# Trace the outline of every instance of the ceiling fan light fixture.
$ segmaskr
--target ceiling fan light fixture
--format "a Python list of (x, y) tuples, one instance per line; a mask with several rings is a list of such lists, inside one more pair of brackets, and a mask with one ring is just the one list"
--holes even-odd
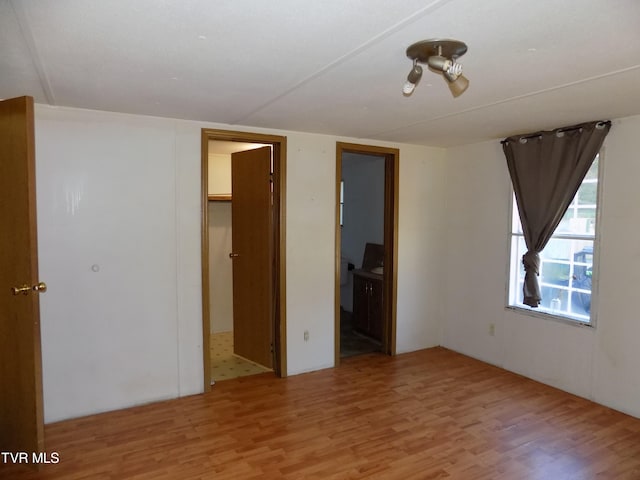
[(410, 96), (414, 91), (416, 86), (419, 82), (422, 76), (423, 68), (415, 62), (414, 63), (413, 67), (407, 76), (407, 80), (403, 87), (403, 95)]
[(416, 84), (409, 82), (411, 81), (406, 81), (404, 85), (403, 86), (403, 95), (406, 96), (411, 96), (415, 90)]
[(456, 98), (466, 91), (469, 86), (469, 81), (463, 74), (457, 75), (452, 75), (446, 72), (443, 75), (449, 87), (450, 91), (454, 98)]
[[(437, 73), (441, 73), (445, 78), (450, 89), (454, 97), (458, 96), (468, 89), (469, 81), (466, 77), (462, 76), (462, 65), (456, 62), (456, 59), (465, 54), (467, 50), (467, 46), (462, 42), (456, 40), (444, 39), (431, 39), (417, 42), (408, 47), (406, 52), (407, 56), (413, 60), (414, 64), (414, 69), (419, 66), (418, 62), (425, 64), (433, 71)], [(405, 89), (402, 90), (406, 97), (411, 94), (415, 88), (417, 82), (413, 82), (413, 85), (410, 87), (411, 93), (406, 93)], [(408, 84), (404, 84), (406, 88), (409, 89)]]

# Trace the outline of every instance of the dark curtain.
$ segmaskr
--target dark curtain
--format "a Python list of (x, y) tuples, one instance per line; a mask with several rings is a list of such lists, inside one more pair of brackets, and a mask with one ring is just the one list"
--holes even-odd
[(608, 122), (592, 122), (559, 129), (509, 137), (502, 141), (503, 148), (512, 182), (522, 225), (524, 238), (528, 250), (523, 257), (525, 276), (523, 291), (524, 295), (523, 303), (532, 307), (538, 307), (541, 300), (540, 289), (537, 277), (540, 272), (540, 261), (539, 254), (544, 248), (560, 222), (600, 149), (612, 123)]

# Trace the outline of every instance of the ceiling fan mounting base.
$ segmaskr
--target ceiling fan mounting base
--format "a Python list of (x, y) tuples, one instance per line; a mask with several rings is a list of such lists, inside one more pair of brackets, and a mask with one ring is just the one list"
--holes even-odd
[(429, 39), (414, 43), (407, 48), (406, 55), (411, 59), (423, 63), (427, 63), (429, 57), (436, 56), (440, 54), (445, 57), (454, 60), (467, 52), (467, 46), (464, 42), (448, 39)]

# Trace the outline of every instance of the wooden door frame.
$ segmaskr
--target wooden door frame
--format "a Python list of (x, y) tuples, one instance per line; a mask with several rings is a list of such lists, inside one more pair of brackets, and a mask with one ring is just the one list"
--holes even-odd
[(251, 143), (270, 144), (273, 148), (274, 205), (273, 240), (274, 268), (274, 355), (274, 373), (281, 378), (287, 376), (286, 336), (286, 263), (285, 259), (286, 219), (285, 211), (286, 201), (286, 137), (256, 133), (213, 129), (201, 129), (201, 208), (202, 212), (201, 223), (202, 249), (201, 253), (202, 263), (202, 320), (203, 336), (204, 392), (211, 391), (210, 350), (210, 290), (208, 216), (208, 173), (209, 141), (231, 141)]
[(334, 311), (335, 339), (334, 355), (335, 367), (340, 365), (340, 283), (341, 249), (340, 204), (340, 186), (342, 175), (342, 158), (344, 153), (352, 153), (385, 157), (384, 212), (384, 265), (385, 273), (383, 279), (383, 301), (384, 305), (383, 320), (382, 352), (391, 356), (396, 354), (397, 269), (398, 208), (399, 156), (399, 149), (340, 142), (336, 142), (336, 195), (335, 218), (335, 299)]

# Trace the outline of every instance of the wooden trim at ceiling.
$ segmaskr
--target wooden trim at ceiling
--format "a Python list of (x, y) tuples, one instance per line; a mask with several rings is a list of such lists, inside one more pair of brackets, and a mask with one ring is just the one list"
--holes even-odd
[(207, 134), (209, 140), (220, 141), (233, 141), (251, 143), (255, 143), (272, 144), (286, 142), (286, 137), (274, 135), (236, 131), (232, 131), (212, 129), (203, 129), (203, 134)]

